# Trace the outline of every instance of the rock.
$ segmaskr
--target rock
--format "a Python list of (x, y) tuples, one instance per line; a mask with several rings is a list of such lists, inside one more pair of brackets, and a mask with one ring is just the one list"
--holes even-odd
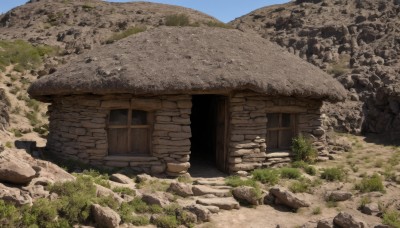
[(216, 179), (199, 179), (195, 181), (195, 184), (201, 185), (218, 186), (226, 186), (225, 180), (223, 179), (219, 179), (220, 178)]
[(15, 157), (12, 158), (8, 156), (4, 156), (4, 157), (0, 155), (0, 181), (3, 182), (7, 182), (15, 184), (27, 184), (35, 177), (36, 173), (36, 171), (28, 164), (23, 161), (18, 159)]
[(167, 172), (174, 173), (186, 173), (189, 168), (190, 168), (190, 163), (188, 162), (184, 162), (186, 163), (167, 163)]
[(30, 194), (21, 191), (17, 188), (14, 188), (8, 187), (0, 183), (0, 199), (5, 201), (13, 203), (19, 206), (27, 204), (31, 205), (32, 203), (32, 198), (28, 195)]
[(378, 224), (379, 225), (375, 225), (374, 228), (392, 228), (388, 225)]
[(195, 196), (201, 196), (203, 195), (212, 194), (216, 196), (223, 197), (228, 196), (230, 195), (230, 191), (227, 189), (216, 189), (203, 185), (194, 185), (192, 188), (192, 190)]
[(238, 200), (240, 201), (244, 201), (247, 203), (254, 205), (258, 205), (260, 204), (261, 196), (262, 198), (261, 194), (258, 194), (255, 188), (247, 186), (241, 186), (234, 188), (232, 191), (233, 196)]
[(220, 211), (219, 207), (215, 206), (203, 206), (206, 208), (212, 213), (218, 213)]
[(370, 203), (368, 204), (367, 204), (361, 207), (361, 212), (368, 215), (373, 215), (375, 216), (379, 214), (380, 213), (379, 206), (377, 203)]
[(171, 183), (169, 188), (168, 191), (172, 192), (180, 196), (184, 197), (193, 196), (192, 185), (178, 182), (175, 182)]
[(92, 212), (94, 220), (97, 225), (96, 227), (107, 228), (113, 228), (118, 227), (121, 220), (120, 216), (115, 211), (108, 207), (103, 207), (97, 204), (93, 204), (92, 207)]
[(147, 174), (140, 174), (136, 176), (136, 182), (140, 183), (150, 180), (154, 179), (153, 177)]
[(97, 184), (93, 184), (96, 186), (96, 194), (98, 197), (101, 196), (105, 197), (110, 196), (120, 204), (121, 204), (125, 201), (121, 197), (110, 189), (107, 188)]
[(166, 193), (161, 192), (157, 192), (155, 193), (143, 193), (142, 198), (143, 201), (150, 205), (158, 205), (162, 207), (163, 207), (170, 204), (169, 198), (170, 199), (171, 197), (166, 196)]
[[(197, 223), (198, 222), (197, 215), (189, 211), (183, 211), (182, 213), (178, 213), (176, 217), (178, 218), (176, 219), (183, 221), (183, 222), (184, 223), (177, 228), (183, 227), (181, 228), (191, 227), (189, 226), (190, 224), (192, 225)], [(188, 226), (185, 226), (186, 225)]]
[(344, 212), (340, 212), (337, 216), (334, 217), (333, 221), (334, 225), (335, 225), (342, 228), (365, 228), (364, 224), (360, 222), (355, 220), (352, 215), (349, 214)]
[(250, 174), (246, 171), (237, 171), (236, 174), (241, 177), (245, 177), (249, 175)]
[(320, 220), (319, 222), (318, 220), (317, 227), (318, 228), (333, 228), (334, 226), (332, 220)]
[(340, 191), (334, 191), (330, 193), (328, 199), (334, 201), (345, 201), (351, 198), (352, 197), (352, 193), (348, 192)]
[(198, 199), (196, 202), (196, 203), (207, 206), (217, 206), (218, 208), (226, 210), (239, 209), (240, 207), (239, 203), (232, 197), (225, 197), (223, 198), (216, 198)]
[(42, 185), (30, 185), (26, 187), (21, 188), (24, 190), (29, 192), (30, 196), (34, 199), (41, 198), (45, 198), (49, 197), (50, 194), (48, 190), (47, 192)]
[(116, 173), (118, 174), (113, 174), (110, 176), (110, 180), (118, 183), (127, 184), (134, 184), (131, 178), (128, 177), (122, 174)]
[(4, 147), (1, 141), (0, 142), (0, 152), (3, 152), (4, 151)]
[(303, 207), (307, 207), (311, 206), (306, 202), (296, 197), (296, 195), (289, 191), (283, 188), (275, 187), (271, 188), (269, 191), (270, 195), (271, 193), (275, 198), (275, 204), (282, 204), (286, 206), (291, 208), (296, 209)]
[(211, 215), (210, 211), (204, 206), (200, 205), (195, 204), (197, 205), (191, 205), (184, 208), (184, 209), (189, 211), (193, 213), (197, 216), (197, 220), (202, 222), (206, 222), (210, 220)]

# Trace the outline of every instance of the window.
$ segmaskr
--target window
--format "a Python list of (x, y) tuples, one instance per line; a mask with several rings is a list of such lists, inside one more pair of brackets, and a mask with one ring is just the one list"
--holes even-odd
[(296, 119), (295, 114), (285, 113), (270, 113), (266, 115), (268, 120), (267, 125), (267, 146), (268, 150), (277, 150), (281, 149), (286, 150), (291, 148), (292, 139), (295, 135), (296, 131), (295, 126)]
[(109, 151), (109, 155), (141, 155), (150, 153), (151, 126), (152, 120), (152, 113), (144, 111), (139, 110), (125, 109), (116, 109), (110, 111), (108, 125), (108, 133)]

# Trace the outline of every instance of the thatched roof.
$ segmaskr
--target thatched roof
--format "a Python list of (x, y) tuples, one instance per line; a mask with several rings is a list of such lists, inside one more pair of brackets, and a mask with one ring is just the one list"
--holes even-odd
[(76, 61), (72, 61), (58, 69), (55, 73), (41, 78), (32, 84), (28, 92), (33, 98), (42, 99), (49, 95), (130, 93), (137, 94), (167, 94), (190, 93), (213, 91), (251, 90), (262, 94), (305, 97), (335, 101), (342, 100), (345, 95), (345, 90), (337, 81), (316, 67), (287, 52), (279, 47), (262, 38), (232, 29), (193, 27), (161, 27), (126, 38), (110, 45), (103, 46), (79, 57)]

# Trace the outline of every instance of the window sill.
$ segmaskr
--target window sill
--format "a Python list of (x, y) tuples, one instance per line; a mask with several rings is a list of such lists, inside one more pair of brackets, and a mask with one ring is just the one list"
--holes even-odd
[(130, 155), (132, 154), (124, 154), (126, 155), (120, 154), (122, 155), (110, 155), (105, 157), (104, 160), (109, 161), (119, 161), (138, 162), (147, 162), (156, 161), (159, 159), (156, 157), (154, 157), (150, 155), (144, 154)]

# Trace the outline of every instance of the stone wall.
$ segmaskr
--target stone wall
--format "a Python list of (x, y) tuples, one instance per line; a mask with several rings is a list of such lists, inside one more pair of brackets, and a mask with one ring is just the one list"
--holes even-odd
[[(54, 99), (52, 105), (49, 106), (50, 126), (50, 131), (47, 146), (50, 150), (58, 153), (67, 158), (74, 158), (95, 165), (99, 165), (109, 167), (129, 167), (134, 170), (147, 172), (152, 174), (167, 172), (171, 175), (177, 175), (185, 173), (190, 166), (189, 162), (191, 129), (190, 130), (191, 96), (187, 95), (177, 96), (142, 97), (134, 97), (131, 95), (108, 95), (106, 96), (81, 96), (59, 97)], [(131, 108), (148, 111), (154, 113), (154, 123), (152, 127), (152, 153), (147, 156), (108, 156), (108, 150), (107, 127), (107, 118), (110, 109)]]
[(314, 146), (317, 147), (320, 156), (327, 155), (327, 153), (324, 149), (326, 144), (325, 129), (321, 128), (323, 119), (320, 110), (323, 102), (310, 99), (306, 99), (282, 97), (268, 97), (253, 93), (238, 93), (231, 96), (230, 109), (230, 133), (230, 145), (229, 154), (230, 172), (247, 171), (261, 167), (268, 167), (280, 165), (291, 161), (291, 153), (287, 151), (268, 153), (267, 150), (266, 138), (267, 130), (267, 113), (297, 113), (297, 124), (296, 132), (312, 138)]

